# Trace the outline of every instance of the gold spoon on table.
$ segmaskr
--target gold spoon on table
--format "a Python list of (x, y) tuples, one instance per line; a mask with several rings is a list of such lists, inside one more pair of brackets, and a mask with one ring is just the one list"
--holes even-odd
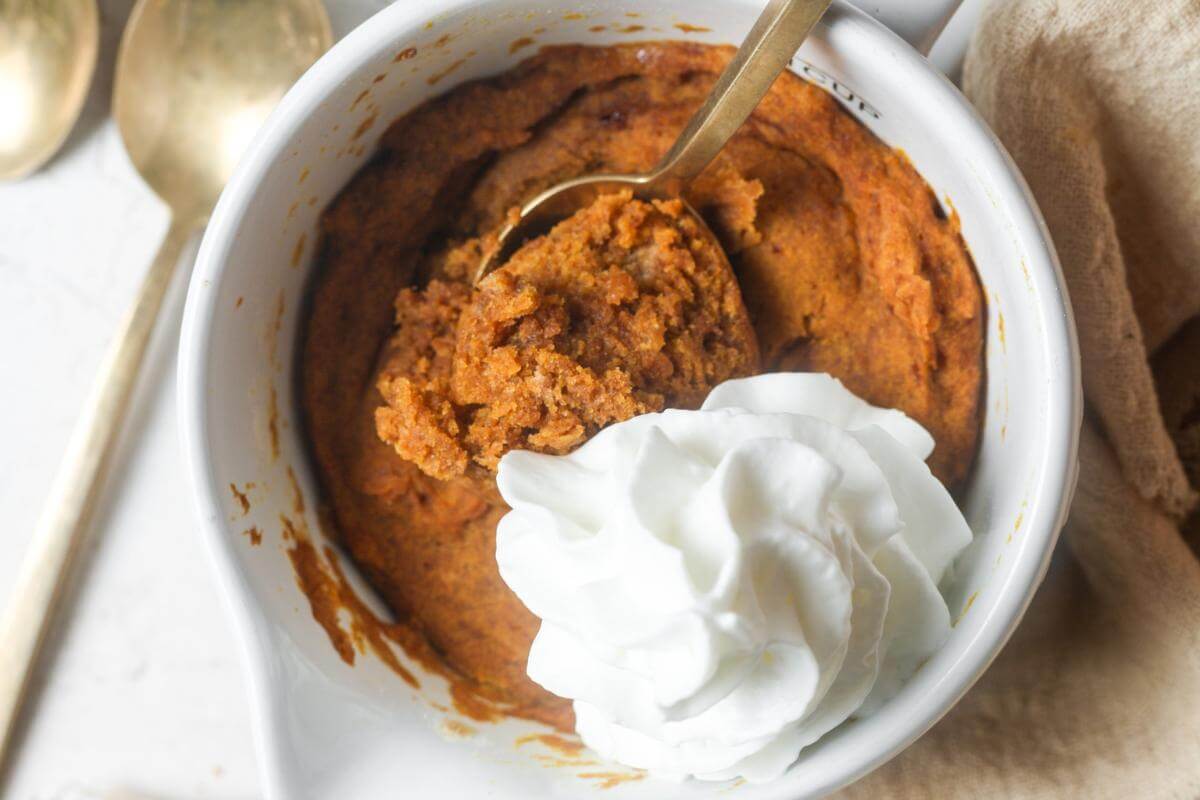
[(95, 0), (0, 0), (0, 180), (15, 180), (32, 172), (48, 160), (65, 141), (83, 106), (96, 64), (99, 36), (99, 20)]
[[(595, 174), (564, 181), (535, 196), (520, 209), (518, 220), (502, 229), (496, 245), (485, 254), (475, 275), (476, 283), (509, 258), (524, 242), (547, 231), (552, 225), (604, 194), (631, 188), (635, 197), (650, 199), (678, 196), (686, 185), (708, 165), (755, 108), (829, 6), (832, 0), (770, 0), (725, 70), (721, 73), (705, 103), (692, 117), (672, 147), (647, 174)], [(687, 206), (703, 234), (716, 245), (716, 237), (695, 210)], [(724, 252), (717, 244), (716, 252)]]
[(163, 298), (186, 242), (205, 222), (244, 147), (287, 89), (332, 43), (330, 23), (320, 0), (140, 0), (131, 14), (118, 55), (113, 103), (114, 116), (134, 167), (171, 210), (169, 230), (131, 308), (116, 335), (76, 426), (0, 626), (0, 767), (30, 673), (70, 563), (82, 539), (115, 433), (118, 429)]

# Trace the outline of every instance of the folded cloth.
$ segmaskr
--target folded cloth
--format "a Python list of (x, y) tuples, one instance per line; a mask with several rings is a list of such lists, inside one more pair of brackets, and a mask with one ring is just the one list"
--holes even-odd
[(1118, 0), (993, 0), (972, 41), (964, 71), (964, 88), (1020, 166), (1044, 214), (1063, 266), (1079, 328), (1086, 407), (1079, 489), (1055, 564), (1016, 635), (982, 679), (942, 722), (899, 757), (845, 792), (847, 797), (1200, 798), (1200, 566), (1193, 548), (1200, 535), (1200, 515), (1191, 515), (1200, 481), (1200, 118), (1200, 3), (1190, 0), (1137, 3)]

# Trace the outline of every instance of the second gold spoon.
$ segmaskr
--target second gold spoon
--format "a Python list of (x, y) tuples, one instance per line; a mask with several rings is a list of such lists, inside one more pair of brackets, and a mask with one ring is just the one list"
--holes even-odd
[(0, 767), (30, 674), (69, 566), (81, 540), (116, 433), (120, 425), (162, 301), (186, 242), (205, 221), (245, 146), (287, 89), (331, 45), (330, 23), (320, 0), (140, 0), (129, 19), (119, 51), (113, 105), (117, 124), (134, 167), (170, 208), (171, 222), (164, 241), (112, 343), (70, 441), (0, 625)]

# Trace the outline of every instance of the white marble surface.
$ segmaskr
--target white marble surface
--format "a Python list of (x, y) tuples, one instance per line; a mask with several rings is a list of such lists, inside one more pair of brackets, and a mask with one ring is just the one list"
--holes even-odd
[[(259, 794), (239, 657), (195, 530), (190, 495), (182, 473), (175, 415), (175, 350), (184, 288), (180, 279), (167, 303), (72, 591), (50, 642), (20, 734), (20, 745), (0, 783), (0, 796), (22, 800), (87, 797), (248, 798)], [(0, 386), (0, 600), (6, 603), (30, 534), (78, 410), (108, 340), (164, 230), (167, 214), (129, 165), (108, 112), (115, 47), (132, 5), (131, 0), (100, 0), (103, 29), (100, 63), (85, 111), (62, 153), (33, 178), (0, 186), (0, 362), (6, 374)], [(985, 0), (970, 0), (933, 55), (940, 66), (952, 68)], [(386, 0), (327, 0), (336, 34), (341, 36)]]

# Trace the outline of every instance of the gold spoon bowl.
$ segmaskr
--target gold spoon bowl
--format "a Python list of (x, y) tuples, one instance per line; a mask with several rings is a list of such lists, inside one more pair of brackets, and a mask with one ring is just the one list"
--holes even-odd
[(95, 0), (0, 0), (0, 180), (15, 180), (31, 173), (47, 161), (65, 141), (83, 106), (96, 64), (99, 35), (99, 21)]
[(219, 0), (142, 0), (134, 9), (120, 46), (113, 97), (113, 114), (131, 160), (147, 184), (167, 203), (176, 219), (194, 227), (206, 219), (245, 148), (288, 88), (332, 44), (328, 17), (319, 0), (254, 0), (250, 2), (223, 2)]

